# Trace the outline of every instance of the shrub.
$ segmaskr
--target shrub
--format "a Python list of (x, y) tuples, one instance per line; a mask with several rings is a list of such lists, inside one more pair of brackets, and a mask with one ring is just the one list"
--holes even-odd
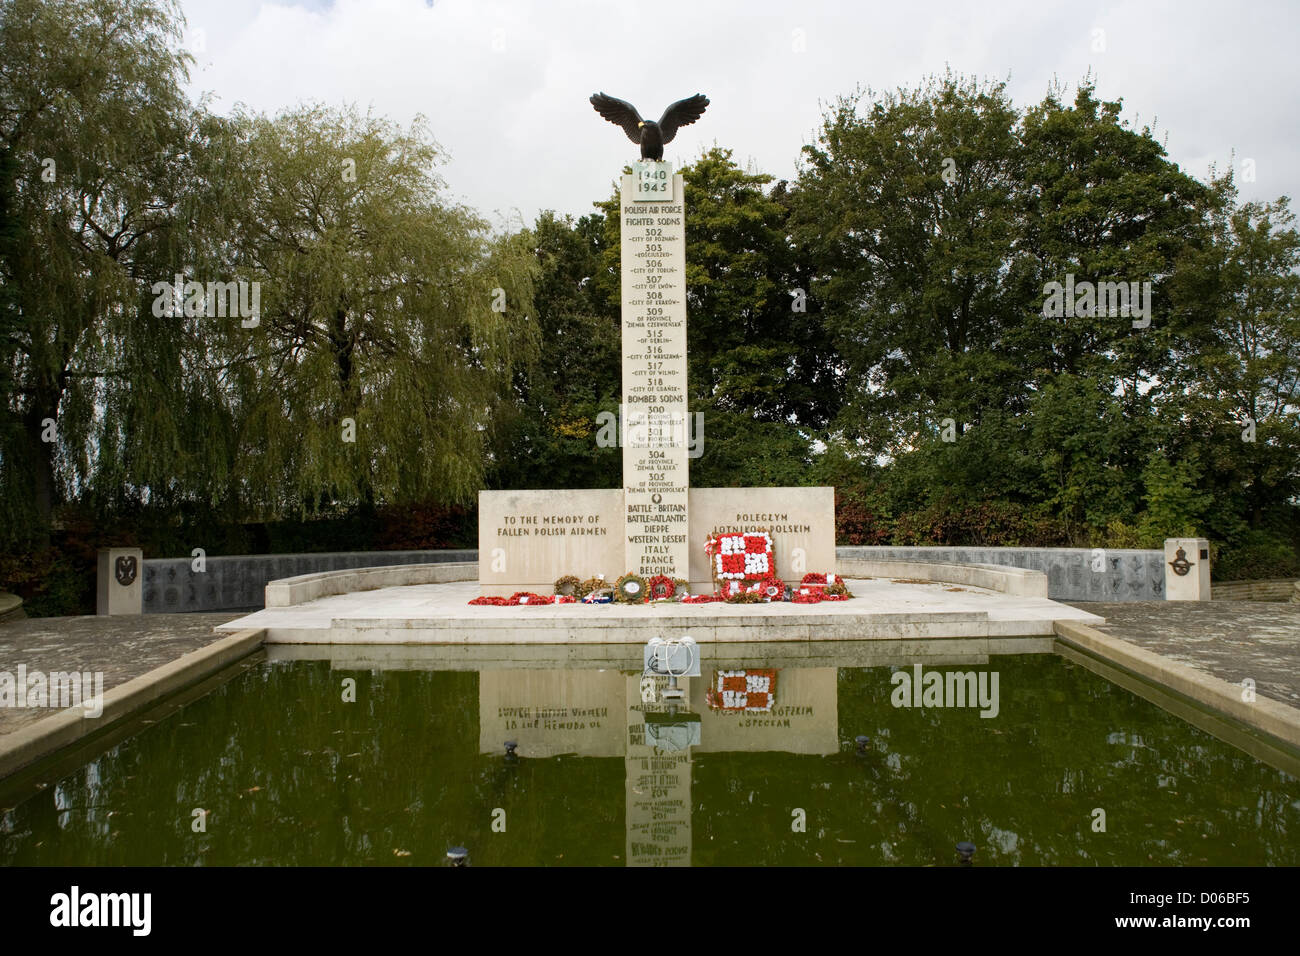
[(842, 494), (837, 491), (835, 512), (836, 530), (836, 543), (840, 545), (866, 546), (888, 544), (893, 535), (893, 522), (858, 497), (848, 493)]
[(1296, 577), (1300, 576), (1300, 554), (1286, 538), (1272, 532), (1251, 530), (1236, 542), (1222, 545), (1218, 550), (1218, 557), (1213, 567), (1213, 578), (1220, 581), (1251, 580)]
[(1059, 546), (1068, 540), (1066, 529), (1058, 520), (1021, 505), (1007, 502), (989, 501), (967, 504), (948, 501), (939, 501), (899, 517), (895, 524), (894, 543), (900, 545), (933, 545), (998, 547)]

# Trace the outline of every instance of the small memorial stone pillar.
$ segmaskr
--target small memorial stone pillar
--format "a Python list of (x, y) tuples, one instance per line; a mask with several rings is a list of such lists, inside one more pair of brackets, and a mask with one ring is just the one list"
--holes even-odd
[(1166, 539), (1164, 548), (1166, 575), (1166, 601), (1210, 601), (1211, 594), (1209, 548), (1207, 538), (1181, 538), (1177, 539)]
[(142, 615), (142, 581), (143, 563), (142, 550), (138, 548), (99, 549), (97, 563), (97, 615)]

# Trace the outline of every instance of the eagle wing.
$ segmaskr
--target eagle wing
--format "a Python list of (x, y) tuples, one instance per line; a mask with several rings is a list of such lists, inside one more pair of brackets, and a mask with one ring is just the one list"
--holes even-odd
[(590, 101), (594, 108), (604, 119), (621, 127), (633, 143), (641, 144), (641, 132), (640, 125), (642, 120), (637, 111), (629, 102), (601, 93), (591, 95)]
[(701, 93), (673, 103), (667, 108), (658, 124), (662, 135), (662, 142), (666, 144), (672, 141), (679, 127), (692, 124), (701, 117), (710, 101)]

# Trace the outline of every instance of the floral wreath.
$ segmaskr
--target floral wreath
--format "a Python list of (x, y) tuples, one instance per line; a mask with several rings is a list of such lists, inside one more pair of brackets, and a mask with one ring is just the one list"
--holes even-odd
[(677, 592), (677, 580), (663, 574), (657, 574), (646, 580), (646, 584), (649, 600), (672, 599)]
[(634, 573), (629, 572), (616, 580), (614, 588), (614, 600), (619, 603), (632, 604), (641, 604), (646, 602), (648, 593), (645, 579)]
[(556, 580), (553, 587), (554, 593), (557, 595), (571, 596), (579, 598), (586, 595), (577, 592), (583, 587), (583, 582), (575, 575), (569, 574), (561, 577)]
[(469, 601), (469, 605), (484, 606), (532, 606), (575, 603), (576, 598), (566, 595), (543, 595), (532, 592), (521, 591), (513, 593), (510, 597), (480, 596)]
[(804, 575), (798, 589), (799, 593), (806, 595), (810, 592), (815, 592), (821, 596), (813, 600), (804, 600), (797, 603), (815, 603), (819, 600), (845, 600), (853, 597), (846, 584), (843, 577), (832, 573), (809, 573)]
[[(720, 583), (717, 590), (720, 599), (735, 603), (751, 603), (777, 601), (785, 600), (786, 584), (772, 573), (756, 580), (744, 581), (728, 580)], [(742, 601), (731, 601), (741, 595), (751, 595), (753, 599), (747, 598)]]
[(711, 535), (705, 541), (705, 552), (709, 559), (710, 572), (715, 585), (724, 581), (752, 581), (775, 574), (775, 559), (771, 534), (766, 529), (754, 532), (728, 532)]
[(598, 575), (588, 579), (580, 583), (575, 590), (574, 596), (580, 600), (584, 599), (591, 594), (595, 592), (609, 587), (603, 576)]

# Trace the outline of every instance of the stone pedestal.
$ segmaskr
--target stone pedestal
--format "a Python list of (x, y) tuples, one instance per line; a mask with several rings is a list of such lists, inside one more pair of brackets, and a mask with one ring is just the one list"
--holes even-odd
[[(708, 536), (720, 532), (770, 531), (773, 537), (778, 575), (789, 584), (797, 583), (805, 573), (836, 570), (833, 488), (764, 488), (690, 489), (688, 460), (702, 453), (705, 422), (688, 414), (684, 181), (666, 162), (642, 161), (621, 181), (620, 208), (622, 393), (616, 440), (622, 449), (623, 488), (605, 490), (483, 491), (479, 498), (479, 580), (485, 595), (496, 596), (523, 589), (547, 594), (562, 575), (601, 576), (611, 585), (624, 573), (685, 579), (694, 594), (715, 590), (704, 546)], [(601, 446), (613, 435), (599, 432), (592, 438)]]
[(1211, 597), (1209, 546), (1206, 538), (1165, 539), (1166, 601), (1209, 601)]
[(688, 502), (688, 430), (684, 188), (682, 175), (671, 175), (669, 163), (636, 163), (636, 174), (623, 177), (621, 192), (621, 232), (623, 471), (625, 499), (625, 569), (646, 577), (658, 574), (687, 579), (690, 561)]
[[(522, 589), (550, 595), (554, 580), (569, 573), (585, 579), (602, 573), (610, 584), (629, 570), (626, 549), (637, 545), (629, 540), (644, 533), (632, 527), (624, 528), (624, 492), (619, 489), (484, 491), (479, 495), (479, 580), (485, 594), (503, 596)], [(695, 488), (688, 490), (689, 522), (681, 533), (688, 551), (686, 577), (693, 593), (711, 593), (713, 586), (704, 545), (708, 535), (719, 532), (771, 531), (779, 577), (794, 585), (808, 572), (828, 572), (836, 569), (834, 509), (834, 489), (827, 487), (805, 488)]]
[(142, 594), (143, 558), (141, 549), (135, 548), (99, 549), (97, 557), (97, 615), (140, 615), (142, 611)]

